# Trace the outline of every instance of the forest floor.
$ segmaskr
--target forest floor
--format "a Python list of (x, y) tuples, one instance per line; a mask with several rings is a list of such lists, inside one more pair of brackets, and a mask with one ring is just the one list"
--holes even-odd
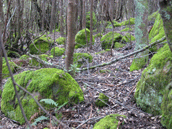
[[(62, 113), (62, 117), (61, 122), (70, 127), (84, 129), (92, 129), (95, 123), (105, 116), (111, 114), (119, 114), (127, 116), (124, 120), (119, 118), (120, 122), (118, 124), (121, 129), (164, 129), (160, 123), (161, 116), (154, 116), (150, 114), (146, 113), (139, 108), (134, 100), (134, 96), (136, 85), (140, 78), (142, 72), (144, 68), (140, 70), (136, 71), (130, 72), (130, 66), (133, 60), (133, 56), (130, 57), (119, 61), (113, 64), (102, 67), (84, 71), (76, 73), (75, 79), (78, 83), (82, 89), (84, 93), (84, 101), (71, 107), (63, 106), (58, 112)], [(134, 41), (132, 44), (132, 48), (128, 50), (125, 49), (125, 47), (117, 50), (113, 48), (113, 55), (111, 55), (111, 51), (98, 54), (95, 53), (102, 51), (101, 50), (100, 38), (96, 38), (96, 42), (92, 50), (84, 48), (80, 48), (74, 51), (76, 52), (89, 53), (93, 56), (93, 62), (89, 64), (84, 64), (86, 65), (82, 67), (86, 67), (112, 61), (113, 60), (130, 53), (134, 51)], [(1, 114), (0, 117), (0, 128), (6, 129), (6, 128), (10, 129), (14, 128), (19, 129), (25, 128), (25, 125), (19, 125), (14, 121), (8, 118)], [(109, 101), (106, 107), (100, 108), (95, 105), (95, 102), (98, 97), (99, 93), (103, 93), (109, 97)], [(57, 125), (50, 124), (50, 121), (45, 121), (38, 124), (34, 127), (39, 129), (47, 127), (53, 129), (59, 129), (57, 128), (63, 129), (64, 127), (60, 125), (56, 126)], [(53, 63), (57, 65), (64, 65), (64, 59), (61, 57), (57, 57), (53, 59), (49, 59), (49, 62)], [(57, 31), (55, 34), (55, 39), (61, 35)], [(114, 30), (119, 33), (120, 27)], [(53, 38), (53, 34), (49, 36)], [(103, 70), (105, 72), (100, 72)], [(124, 124), (122, 125), (123, 120)], [(107, 30), (107, 32), (111, 30)], [(132, 34), (135, 32), (131, 32)], [(63, 47), (62, 45), (59, 47)], [(5, 78), (3, 81), (5, 82)]]

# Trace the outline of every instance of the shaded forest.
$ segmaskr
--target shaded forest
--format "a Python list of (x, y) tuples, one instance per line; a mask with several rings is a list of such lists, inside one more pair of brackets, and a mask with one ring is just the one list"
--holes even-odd
[(172, 40), (171, 36), (172, 20), (172, 0), (69, 0), (0, 0), (0, 100), (1, 104), (0, 109), (0, 128), (13, 128), (20, 129), (24, 128), (39, 129), (66, 129), (70, 128), (81, 129), (139, 129), (143, 128), (172, 129)]

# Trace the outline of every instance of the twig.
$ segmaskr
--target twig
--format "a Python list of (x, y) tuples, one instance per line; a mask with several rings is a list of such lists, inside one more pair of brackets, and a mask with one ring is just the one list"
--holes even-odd
[[(128, 57), (136, 54), (140, 52), (144, 51), (149, 48), (156, 44), (161, 42), (165, 40), (167, 38), (165, 37), (164, 37), (159, 40), (155, 42), (154, 42), (147, 46), (142, 49), (138, 50), (124, 56), (122, 56), (116, 59), (106, 63), (100, 64), (93, 66), (89, 67), (89, 69), (93, 69), (98, 67), (102, 67), (108, 65), (110, 65), (119, 61)], [(87, 67), (85, 68), (79, 68), (78, 71), (84, 71), (88, 69)], [(165, 43), (167, 42), (162, 42)]]

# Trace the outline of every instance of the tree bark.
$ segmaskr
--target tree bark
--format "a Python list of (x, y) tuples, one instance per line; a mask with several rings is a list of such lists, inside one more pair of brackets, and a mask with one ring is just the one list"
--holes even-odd
[(85, 6), (85, 0), (83, 0), (83, 9), (82, 14), (83, 12), (82, 17), (83, 15), (82, 22), (82, 29), (86, 28), (86, 15), (85, 11), (86, 13)]
[(163, 24), (165, 32), (169, 47), (172, 53), (172, 30), (171, 32), (172, 28), (172, 3), (171, 5), (172, 1), (172, 0), (160, 0), (159, 4), (160, 6), (160, 12), (163, 22)]
[[(2, 19), (3, 5), (3, 0), (0, 0), (0, 41), (2, 44), (2, 39), (1, 34), (2, 36), (2, 20), (4, 19)], [(2, 58), (2, 49), (0, 44), (0, 88), (2, 88), (2, 65), (3, 61)]]
[(66, 47), (65, 56), (66, 54), (65, 62), (65, 66), (66, 70), (69, 70), (70, 66), (73, 64), (73, 55), (75, 43), (75, 35), (76, 31), (75, 18), (76, 13), (75, 12), (76, 3), (75, 0), (69, 0), (68, 3), (67, 19), (67, 40)]
[(90, 49), (92, 49), (92, 45), (93, 37), (92, 38), (93, 32), (93, 0), (91, 0), (90, 14)]
[(52, 3), (51, 15), (50, 28), (50, 33), (52, 33), (52, 31), (54, 28), (55, 23), (55, 19), (56, 5), (56, 0), (53, 0)]
[(63, 18), (63, 9), (64, 11), (63, 6), (63, 0), (60, 0), (60, 32), (63, 37), (64, 35), (64, 30), (63, 23), (64, 25)]

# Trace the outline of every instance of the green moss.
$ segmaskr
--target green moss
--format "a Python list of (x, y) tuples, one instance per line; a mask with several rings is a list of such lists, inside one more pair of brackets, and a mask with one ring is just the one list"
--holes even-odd
[[(165, 36), (164, 27), (163, 26), (163, 22), (161, 17), (159, 13), (157, 14), (156, 15), (156, 19), (154, 24), (149, 34), (149, 39), (151, 44), (152, 43), (158, 40), (159, 40)], [(156, 46), (153, 47), (149, 50), (153, 52), (156, 51), (157, 51), (157, 50)]]
[(111, 73), (111, 71), (109, 70), (101, 70), (98, 72), (103, 73)]
[(77, 64), (77, 67), (81, 67), (83, 64), (84, 63), (86, 62), (85, 59), (87, 60), (88, 58), (88, 62), (91, 63), (93, 58), (92, 55), (91, 55), (87, 53), (74, 53), (73, 58), (73, 64)]
[(116, 42), (120, 42), (122, 38), (121, 34), (114, 32), (114, 38), (113, 36), (113, 32), (110, 32), (108, 33), (101, 38), (100, 40), (102, 43), (101, 42), (102, 49), (110, 49), (112, 44), (112, 40), (114, 40), (114, 44)]
[(159, 13), (159, 11), (157, 11), (148, 16), (148, 20), (151, 21), (155, 21), (156, 18)]
[(7, 51), (7, 56), (10, 57), (20, 58), (20, 54), (18, 52), (14, 51), (7, 50), (9, 51)]
[(120, 26), (129, 25), (134, 25), (135, 23), (135, 18), (131, 18), (127, 20), (120, 23), (122, 25)]
[(22, 60), (26, 60), (30, 57), (27, 55), (23, 55), (19, 58)]
[[(41, 99), (47, 98), (52, 99), (60, 105), (61, 105), (66, 102), (70, 101), (71, 102), (76, 102), (74, 103), (80, 102), (84, 100), (83, 95), (83, 93), (77, 82), (67, 73), (61, 70), (53, 68), (44, 68), (46, 69), (42, 69), (34, 71), (25, 71), (19, 74), (14, 76), (16, 83), (25, 88), (34, 95), (36, 99), (40, 100)], [(11, 79), (8, 79), (8, 80), (5, 85), (3, 90), (1, 104), (1, 109), (7, 117), (10, 112), (13, 112), (11, 116), (9, 116), (10, 118), (20, 122), (20, 124), (24, 124), (24, 119), (19, 108), (19, 107), (12, 83)], [(21, 102), (25, 112), (28, 119), (37, 112), (39, 111), (37, 104), (34, 101), (30, 96), (18, 88), (17, 88), (19, 93)]]
[(133, 29), (127, 27), (125, 28), (120, 31), (120, 32), (131, 31), (133, 31)]
[(122, 37), (122, 43), (123, 41), (128, 43), (129, 41), (130, 43), (130, 39), (131, 37), (131, 41), (135, 41), (135, 37), (129, 33), (126, 33), (125, 36)]
[(118, 121), (117, 117), (121, 117), (126, 118), (126, 116), (117, 114), (112, 114), (108, 115), (95, 124), (93, 129), (117, 129), (119, 120)]
[[(87, 12), (86, 15), (86, 28), (90, 29), (90, 12)], [(93, 19), (92, 17), (93, 23), (93, 28), (96, 28), (94, 26), (96, 25), (97, 21), (95, 13), (93, 11)]]
[[(97, 107), (98, 106), (98, 107), (103, 107), (107, 105), (105, 103), (108, 103), (109, 98), (108, 97), (102, 93), (100, 93), (98, 98), (95, 103)], [(100, 101), (99, 99), (101, 99)], [(104, 102), (106, 102), (104, 103)], [(102, 100), (102, 101), (101, 100)], [(102, 102), (103, 101), (103, 102)]]
[[(39, 38), (34, 41), (34, 45), (33, 42), (31, 45), (30, 43), (29, 49), (31, 54), (41, 54), (46, 53), (49, 49), (50, 44), (54, 43), (53, 42), (48, 36), (48, 38), (43, 36)], [(36, 45), (36, 49), (35, 47)]]
[[(6, 63), (3, 63), (2, 68), (2, 78), (5, 78), (10, 77), (10, 74), (7, 66)], [(14, 73), (17, 71), (17, 65), (13, 62), (9, 61), (10, 68), (13, 74)]]
[[(42, 67), (44, 65), (38, 62), (37, 61), (36, 59), (32, 58), (33, 59), (29, 60), (29, 64), (32, 66), (41, 66)], [(49, 57), (49, 56), (45, 54), (41, 54), (40, 56), (39, 54), (39, 58), (44, 61), (47, 61), (47, 57)]]
[(61, 45), (61, 44), (65, 44), (66, 38), (64, 37), (60, 37), (56, 39), (56, 42)]
[(100, 33), (98, 33), (92, 37), (94, 37), (95, 38), (104, 36)]
[[(85, 29), (80, 30), (76, 35), (75, 38), (76, 45), (75, 46), (76, 49), (82, 47), (86, 47), (87, 43), (86, 45), (86, 40)], [(90, 42), (90, 30), (86, 28), (87, 37), (87, 41)], [(92, 41), (94, 44), (95, 40), (93, 36), (93, 41)]]
[(172, 110), (172, 82), (170, 82), (167, 86), (164, 92), (163, 99), (161, 106), (162, 112), (162, 117), (161, 121), (162, 125), (166, 127), (167, 129), (171, 129), (172, 127), (172, 114), (171, 116)]
[[(51, 49), (51, 55), (56, 56), (60, 56), (64, 54), (65, 50), (64, 48), (55, 47)], [(54, 49), (55, 49), (55, 50), (54, 51)], [(54, 52), (55, 52), (55, 53), (54, 54)]]
[(171, 60), (172, 62), (172, 53), (169, 48), (167, 44), (164, 47), (158, 50), (157, 54), (154, 55), (151, 60), (149, 65), (142, 73), (141, 79), (139, 81), (137, 85), (136, 90), (134, 97), (136, 98), (137, 105), (139, 106), (145, 111), (152, 114), (157, 115), (161, 114), (163, 112), (161, 108), (161, 104), (164, 96), (164, 90), (168, 84), (171, 80), (172, 72), (172, 65)]
[(131, 66), (130, 67), (130, 71), (138, 70), (144, 67), (145, 66), (147, 61), (148, 61), (148, 57), (143, 55), (147, 55), (148, 54), (146, 50), (145, 52), (140, 53), (140, 58), (137, 58), (133, 60)]
[(127, 44), (118, 43), (120, 42), (115, 42), (115, 48), (121, 48), (125, 46)]

